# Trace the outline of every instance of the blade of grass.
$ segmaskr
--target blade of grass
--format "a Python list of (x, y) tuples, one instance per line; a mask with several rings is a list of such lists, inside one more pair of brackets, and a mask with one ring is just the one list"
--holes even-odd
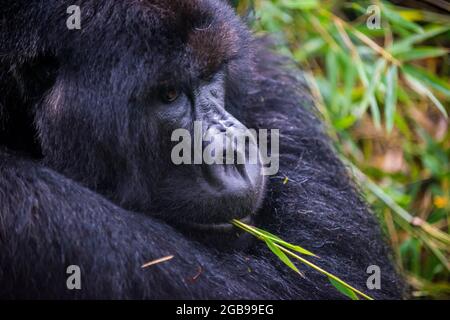
[(170, 256), (163, 257), (146, 263), (141, 266), (142, 269), (147, 268), (154, 265), (164, 262), (168, 261), (174, 258), (174, 256), (172, 255), (168, 255)]
[(379, 59), (376, 64), (374, 70), (372, 77), (372, 79), (364, 96), (359, 106), (357, 115), (360, 117), (361, 115), (365, 113), (369, 104), (374, 97), (375, 91), (380, 79), (382, 73), (386, 65), (386, 60), (382, 59)]
[(430, 86), (434, 89), (441, 92), (448, 97), (450, 97), (450, 85), (445, 81), (430, 73), (419, 67), (406, 64), (402, 68), (403, 71), (410, 76)]
[(389, 20), (394, 23), (412, 31), (416, 33), (421, 34), (424, 32), (422, 28), (417, 24), (406, 19), (388, 6), (388, 5), (382, 3), (382, 2), (378, 2), (380, 3), (382, 8), (382, 12), (384, 13), (388, 20)]
[(446, 246), (450, 246), (450, 235), (447, 234), (437, 229), (425, 222), (421, 224), (414, 223), (415, 217), (408, 212), (399, 205), (375, 183), (360, 170), (351, 162), (342, 156), (341, 158), (345, 164), (346, 163), (352, 170), (356, 178), (364, 185), (378, 198), (388, 206), (398, 216), (404, 221), (410, 225), (419, 228), (436, 240), (442, 242)]
[(406, 75), (406, 79), (408, 84), (414, 89), (429, 98), (442, 114), (446, 117), (448, 117), (448, 114), (445, 108), (441, 103), (429, 89), (418, 79), (410, 75)]
[(385, 114), (386, 128), (389, 133), (393, 131), (392, 130), (394, 125), (394, 118), (396, 109), (397, 97), (397, 65), (393, 65), (389, 67), (386, 78), (386, 87), (385, 110)]
[(402, 40), (395, 42), (389, 50), (392, 54), (396, 54), (402, 52), (410, 50), (411, 46), (414, 44), (422, 42), (439, 34), (450, 30), (450, 26), (445, 26), (441, 27), (435, 27), (431, 29), (427, 30), (421, 34), (415, 34)]
[(323, 15), (333, 20), (335, 24), (340, 23), (348, 29), (353, 36), (357, 37), (361, 41), (367, 46), (380, 55), (386, 60), (387, 60), (393, 64), (400, 65), (400, 63), (397, 59), (393, 57), (391, 53), (387, 51), (382, 47), (363, 33), (359, 31), (350, 24), (332, 13), (322, 9), (319, 9), (319, 12)]
[(449, 53), (448, 49), (443, 48), (427, 47), (419, 47), (397, 54), (396, 56), (400, 61), (405, 62), (413, 60), (418, 60), (437, 57), (445, 55)]

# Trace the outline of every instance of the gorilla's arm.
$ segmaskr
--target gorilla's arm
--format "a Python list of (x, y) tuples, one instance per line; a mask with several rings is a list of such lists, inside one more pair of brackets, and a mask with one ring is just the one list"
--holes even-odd
[[(192, 243), (166, 224), (146, 216), (125, 211), (92, 192), (50, 170), (33, 163), (5, 153), (0, 153), (0, 284), (0, 298), (156, 298), (217, 298), (258, 297), (257, 293), (249, 291), (244, 284), (238, 281), (200, 245)], [(66, 268), (70, 265), (79, 265), (81, 269), (82, 290), (69, 291), (66, 286)], [(141, 264), (169, 255), (175, 255), (172, 260), (141, 270)], [(201, 266), (207, 266), (197, 278), (193, 280)]]

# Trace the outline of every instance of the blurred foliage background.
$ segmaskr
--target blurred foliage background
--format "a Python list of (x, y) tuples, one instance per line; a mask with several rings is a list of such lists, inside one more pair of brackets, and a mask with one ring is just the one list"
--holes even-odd
[(292, 58), (305, 72), (318, 108), (327, 122), (329, 131), (342, 158), (354, 173), (385, 230), (392, 245), (398, 265), (411, 287), (411, 295), (416, 298), (450, 298), (450, 234), (450, 135), (448, 114), (450, 110), (449, 60), (450, 32), (450, 3), (442, 0), (407, 1), (234, 0), (234, 5), (257, 33), (270, 34), (275, 38), (280, 52)]

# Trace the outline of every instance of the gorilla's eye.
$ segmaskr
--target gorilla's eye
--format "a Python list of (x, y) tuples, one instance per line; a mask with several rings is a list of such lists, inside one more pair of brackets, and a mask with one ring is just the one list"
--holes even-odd
[(178, 89), (174, 87), (168, 87), (161, 90), (161, 100), (165, 103), (171, 103), (175, 101), (179, 97), (180, 93)]

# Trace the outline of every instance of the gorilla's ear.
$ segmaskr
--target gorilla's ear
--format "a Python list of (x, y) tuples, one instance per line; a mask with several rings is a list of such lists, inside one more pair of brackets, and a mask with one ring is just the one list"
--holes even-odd
[(59, 67), (59, 63), (55, 57), (51, 55), (42, 55), (32, 58), (16, 57), (10, 60), (6, 58), (0, 60), (0, 86), (2, 93), (0, 96), (0, 147), (6, 147), (13, 150), (24, 152), (36, 157), (40, 157), (40, 147), (36, 139), (36, 131), (34, 125), (34, 115), (35, 108), (45, 95), (45, 94), (55, 83)]

